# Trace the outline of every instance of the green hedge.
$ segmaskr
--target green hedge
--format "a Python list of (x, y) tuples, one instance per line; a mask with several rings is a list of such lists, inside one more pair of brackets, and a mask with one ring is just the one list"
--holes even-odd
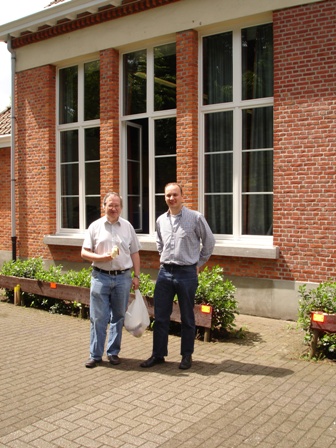
[[(230, 281), (225, 279), (222, 267), (216, 266), (211, 269), (207, 267), (198, 276), (199, 284), (196, 294), (195, 301), (198, 304), (205, 304), (213, 306), (213, 330), (220, 332), (232, 330), (234, 327), (235, 314), (239, 314), (236, 300), (234, 299), (236, 289)], [(61, 265), (55, 266), (45, 269), (42, 258), (34, 258), (26, 260), (20, 260), (5, 262), (0, 273), (4, 275), (28, 278), (49, 282), (85, 287), (90, 287), (91, 273), (91, 268), (85, 268), (79, 271), (71, 270), (64, 272)], [(22, 292), (22, 297), (25, 305), (48, 310), (53, 313), (77, 315), (80, 310), (80, 304), (68, 302), (56, 299), (43, 297)], [(141, 274), (139, 288), (143, 296), (153, 297), (155, 284), (149, 274)], [(13, 291), (6, 290), (7, 299), (12, 302), (14, 296)]]
[[(336, 313), (336, 282), (328, 281), (330, 282), (324, 282), (320, 284), (314, 289), (308, 290), (307, 285), (304, 285), (299, 288), (299, 304), (298, 323), (305, 331), (305, 342), (310, 343), (312, 339), (312, 332), (310, 327), (311, 317), (311, 311), (321, 311), (327, 313)], [(317, 349), (318, 357), (323, 358), (323, 357), (334, 358), (336, 357), (336, 334), (324, 334), (319, 340)]]

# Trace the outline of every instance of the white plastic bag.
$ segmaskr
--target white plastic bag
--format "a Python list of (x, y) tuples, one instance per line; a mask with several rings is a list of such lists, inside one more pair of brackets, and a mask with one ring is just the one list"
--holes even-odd
[(145, 303), (141, 294), (138, 288), (135, 292), (135, 299), (131, 303), (128, 308), (126, 312), (124, 321), (124, 325), (127, 331), (136, 337), (141, 337), (150, 323), (148, 311)]

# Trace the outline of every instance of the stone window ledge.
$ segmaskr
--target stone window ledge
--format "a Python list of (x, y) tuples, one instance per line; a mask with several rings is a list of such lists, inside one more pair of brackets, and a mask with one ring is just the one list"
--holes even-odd
[[(280, 251), (278, 246), (269, 245), (269, 246), (256, 244), (252, 245), (241, 242), (238, 243), (222, 241), (217, 241), (213, 254), (219, 256), (236, 257), (249, 258), (278, 259)], [(83, 243), (84, 237), (81, 233), (77, 235), (45, 235), (43, 242), (48, 245), (70, 246), (81, 247)], [(155, 238), (150, 236), (139, 235), (139, 239), (143, 251), (157, 251), (156, 247)]]

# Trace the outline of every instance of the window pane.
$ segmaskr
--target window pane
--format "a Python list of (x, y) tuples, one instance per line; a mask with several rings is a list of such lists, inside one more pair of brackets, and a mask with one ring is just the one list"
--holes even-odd
[(146, 83), (146, 50), (138, 51), (123, 55), (124, 90), (124, 115), (128, 115), (146, 112), (146, 96), (147, 92)]
[(262, 195), (254, 194), (252, 195), (243, 195), (242, 214), (242, 233), (250, 235), (273, 235), (273, 230), (272, 226), (273, 220), (273, 195)]
[(101, 214), (100, 209), (100, 196), (98, 197), (87, 197), (86, 200), (86, 228), (94, 221), (99, 218), (100, 218)]
[[(135, 161), (130, 161), (130, 159), (127, 163), (128, 183), (128, 194), (131, 195), (135, 195), (139, 196), (141, 192), (140, 187), (140, 166), (139, 162)], [(139, 198), (138, 201), (139, 203)]]
[(62, 228), (77, 229), (79, 228), (79, 197), (68, 197), (62, 199), (61, 204), (62, 209), (61, 212), (61, 222)]
[(99, 119), (100, 113), (100, 78), (99, 61), (93, 61), (95, 62), (86, 63), (84, 66), (84, 120), (88, 120)]
[(88, 195), (100, 195), (100, 163), (98, 162), (90, 162), (85, 164), (85, 194)]
[(254, 27), (248, 28), (242, 30), (242, 100), (269, 97), (273, 97), (273, 39), (272, 24), (267, 24)]
[(154, 48), (154, 110), (157, 111), (159, 110), (176, 109), (176, 44), (174, 43)]
[(78, 120), (78, 66), (61, 69), (59, 72), (59, 123), (62, 124), (77, 122)]
[(162, 214), (166, 212), (167, 212), (168, 208), (166, 203), (165, 200), (164, 195), (160, 196), (156, 196), (155, 199), (155, 219), (156, 219)]
[(176, 179), (176, 157), (162, 157), (156, 158), (155, 165), (155, 191), (160, 194), (163, 194), (165, 185), (169, 182)]
[(61, 187), (61, 192), (62, 196), (65, 195), (78, 195), (79, 193), (78, 187), (79, 183), (78, 170), (78, 163), (74, 163), (72, 164), (68, 164), (62, 165), (61, 170), (61, 180), (62, 178)]
[(86, 129), (85, 130), (85, 161), (90, 161), (99, 160), (100, 158), (100, 128), (88, 128)]
[(166, 155), (171, 155), (176, 154), (176, 118), (174, 117), (172, 118), (155, 120), (155, 156)]
[(232, 217), (233, 219), (232, 195), (205, 195), (205, 216), (213, 233), (218, 234), (232, 234)]
[(129, 219), (133, 226), (136, 231), (142, 231), (142, 227), (140, 210), (139, 197), (137, 196), (134, 197), (130, 196), (128, 198), (128, 213)]
[(141, 127), (134, 126), (128, 125), (127, 128), (127, 157), (128, 159), (140, 162), (141, 139)]
[(232, 62), (232, 32), (228, 32), (212, 36), (205, 37), (203, 41), (203, 105), (222, 103), (225, 102), (232, 102), (233, 67)]
[(205, 193), (215, 193), (232, 192), (233, 184), (233, 157), (232, 152), (227, 154), (206, 155), (205, 160)]
[(72, 162), (78, 161), (78, 130), (72, 131), (64, 131), (60, 133), (61, 141), (61, 163)]
[(205, 138), (204, 147), (205, 152), (214, 152), (233, 151), (233, 114), (232, 110), (227, 112), (223, 112), (210, 114), (205, 114)]
[(163, 195), (165, 185), (169, 182), (176, 179), (176, 117), (157, 120), (155, 122), (155, 193), (159, 195)]
[(243, 152), (243, 166), (242, 170), (243, 174), (242, 191), (245, 192), (273, 192), (273, 151)]
[(242, 149), (250, 149), (273, 148), (273, 107), (265, 107), (261, 108), (247, 109), (242, 111)]

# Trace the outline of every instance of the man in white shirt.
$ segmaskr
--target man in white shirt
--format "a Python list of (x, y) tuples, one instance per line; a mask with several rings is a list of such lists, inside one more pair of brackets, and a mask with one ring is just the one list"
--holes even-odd
[[(90, 357), (84, 365), (88, 368), (92, 368), (102, 361), (108, 323), (110, 323), (106, 352), (109, 361), (113, 366), (120, 363), (119, 353), (121, 348), (122, 330), (130, 292), (133, 283), (134, 290), (139, 288), (140, 263), (139, 253), (140, 245), (134, 229), (130, 222), (120, 217), (122, 209), (122, 198), (118, 193), (110, 192), (104, 198), (104, 204), (105, 216), (95, 221), (90, 225), (82, 247), (81, 256), (93, 264), (90, 293)], [(134, 271), (133, 280), (131, 273), (132, 266)]]

